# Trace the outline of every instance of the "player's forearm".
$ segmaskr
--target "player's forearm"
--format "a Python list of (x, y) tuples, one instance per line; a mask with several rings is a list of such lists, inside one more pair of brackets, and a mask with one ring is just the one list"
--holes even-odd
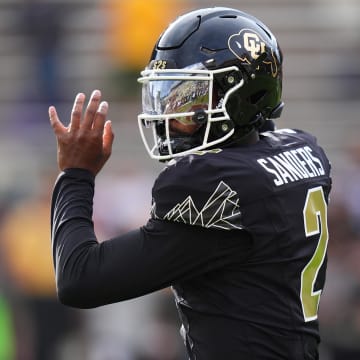
[(76, 169), (71, 169), (64, 172), (59, 178), (54, 189), (53, 194), (51, 214), (52, 238), (52, 244), (53, 258), (55, 267), (57, 288), (60, 301), (67, 305), (79, 307), (90, 307), (90, 304), (85, 305), (85, 301), (89, 300), (83, 290), (86, 285), (86, 278), (84, 282), (84, 268), (87, 260), (93, 248), (98, 246), (92, 223), (92, 204), (94, 189), (94, 177), (87, 171)]

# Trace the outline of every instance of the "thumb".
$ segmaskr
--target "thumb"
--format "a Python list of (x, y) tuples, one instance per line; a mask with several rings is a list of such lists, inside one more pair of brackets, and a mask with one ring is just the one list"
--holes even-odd
[(50, 106), (48, 110), (50, 121), (50, 123), (56, 136), (57, 136), (66, 131), (67, 131), (67, 129), (62, 123), (59, 118), (55, 107), (54, 106)]

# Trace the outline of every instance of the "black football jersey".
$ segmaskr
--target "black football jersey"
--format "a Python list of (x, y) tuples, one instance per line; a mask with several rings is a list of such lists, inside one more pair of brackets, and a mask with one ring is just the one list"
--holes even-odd
[[(328, 239), (327, 214), (328, 198), (331, 186), (330, 165), (324, 152), (311, 134), (297, 130), (283, 129), (262, 134), (259, 142), (254, 145), (237, 146), (200, 152), (171, 161), (160, 174), (153, 187), (152, 218), (204, 228), (218, 230), (218, 234), (225, 239), (229, 235), (238, 234), (239, 243), (245, 233), (251, 237), (251, 246), (245, 256), (234, 257), (225, 265), (201, 275), (181, 280), (173, 284), (177, 304), (183, 323), (183, 332), (189, 352), (193, 359), (311, 359), (313, 355), (306, 355), (307, 339), (319, 341), (318, 310), (321, 293), (324, 287), (326, 267), (326, 251)], [(195, 244), (197, 239), (190, 240)]]
[(52, 246), (59, 300), (65, 305), (82, 308), (90, 308), (138, 297), (169, 286), (173, 287), (183, 326), (182, 331), (191, 360), (280, 360), (313, 360), (318, 358), (317, 345), (320, 339), (317, 316), (321, 293), (324, 287), (328, 236), (327, 219), (327, 204), (331, 185), (329, 161), (313, 136), (301, 131), (283, 130), (263, 133), (259, 142), (253, 145), (214, 149), (186, 156), (168, 164), (154, 183), (151, 217), (145, 225), (105, 241), (98, 241), (92, 222), (92, 208), (94, 189), (94, 175), (85, 169), (66, 169), (59, 176), (54, 187), (51, 206)]

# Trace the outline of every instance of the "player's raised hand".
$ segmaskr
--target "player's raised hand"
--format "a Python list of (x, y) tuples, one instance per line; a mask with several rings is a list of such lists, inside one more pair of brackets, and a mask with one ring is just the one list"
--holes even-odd
[(58, 165), (61, 171), (68, 168), (80, 168), (89, 170), (95, 175), (99, 172), (111, 155), (112, 147), (114, 136), (110, 121), (106, 119), (108, 111), (108, 103), (105, 101), (101, 101), (101, 94), (99, 90), (94, 90), (84, 113), (83, 111), (85, 100), (85, 94), (80, 93), (76, 96), (71, 114), (70, 124), (66, 127), (59, 118), (55, 107), (49, 106), (49, 112), (50, 122), (57, 140), (58, 160)]

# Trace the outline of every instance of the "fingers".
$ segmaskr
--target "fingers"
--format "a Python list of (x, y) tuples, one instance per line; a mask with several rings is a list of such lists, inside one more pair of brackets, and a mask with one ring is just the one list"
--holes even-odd
[(82, 92), (78, 94), (75, 99), (71, 117), (70, 129), (69, 131), (81, 129), (87, 131), (91, 130), (95, 136), (103, 136), (103, 141), (107, 141), (107, 149), (111, 152), (112, 143), (114, 137), (111, 126), (111, 122), (106, 122), (109, 106), (105, 100), (101, 102), (101, 92), (98, 90), (94, 90), (89, 100), (83, 120), (82, 121), (82, 116), (85, 100), (85, 96)]
[(93, 126), (95, 119), (96, 121), (98, 111), (101, 98), (101, 92), (98, 90), (94, 90), (90, 97), (89, 102), (86, 109), (82, 126), (83, 126), (84, 129), (91, 129)]
[(71, 118), (69, 127), (69, 131), (73, 131), (79, 129), (83, 110), (83, 108), (85, 100), (85, 95), (82, 93), (80, 93), (76, 96), (71, 114)]
[(76, 98), (75, 98), (71, 114), (71, 118), (69, 126), (65, 127), (61, 122), (54, 106), (49, 107), (49, 113), (50, 121), (55, 133), (58, 135), (66, 131), (71, 132), (76, 132), (81, 128), (84, 130), (92, 130), (98, 134), (102, 134), (104, 130), (104, 127), (108, 111), (108, 103), (104, 101), (100, 103), (101, 99), (101, 92), (98, 90), (94, 90), (89, 100), (85, 113), (83, 118), (83, 110), (85, 102), (85, 94), (81, 93), (77, 94)]
[(87, 169), (96, 175), (102, 168), (111, 154), (114, 135), (110, 121), (106, 121), (109, 106), (106, 101), (101, 101), (101, 91), (95, 90), (92, 94), (84, 114), (85, 95), (81, 92), (76, 96), (71, 114), (71, 118), (69, 126), (65, 127), (59, 118), (55, 106), (49, 106), (49, 113), (50, 121), (57, 139), (58, 157), (58, 164), (60, 169), (71, 168), (78, 168)]
[(108, 104), (106, 101), (102, 101), (104, 102), (101, 102), (97, 110), (93, 124), (93, 130), (99, 134), (102, 134), (104, 130), (104, 127), (108, 111)]

